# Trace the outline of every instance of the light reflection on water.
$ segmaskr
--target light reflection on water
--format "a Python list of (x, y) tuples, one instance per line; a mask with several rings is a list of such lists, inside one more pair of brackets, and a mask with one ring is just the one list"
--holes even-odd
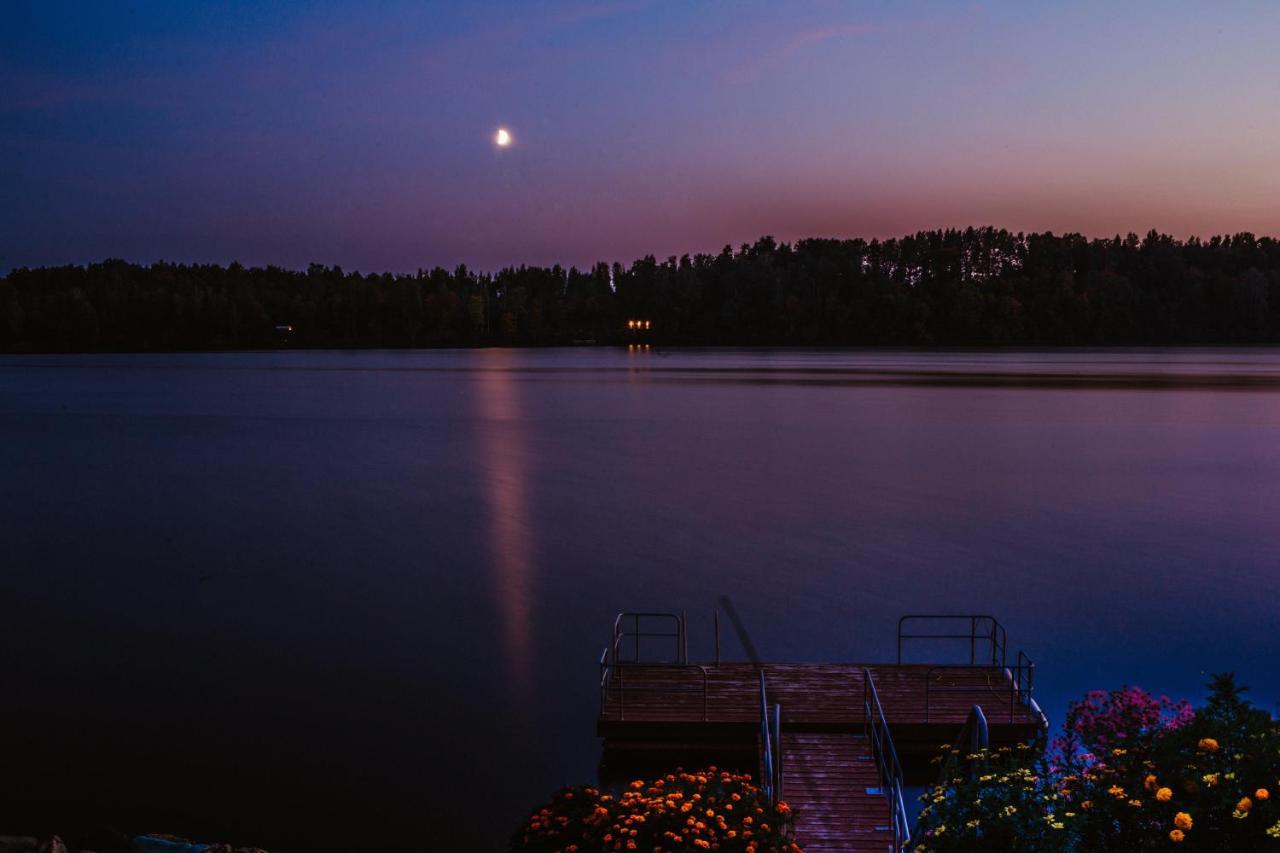
[(510, 351), (484, 351), (480, 356), (486, 369), (479, 374), (475, 384), (478, 430), (482, 443), (481, 456), (475, 461), (484, 478), (490, 523), (489, 542), (493, 570), (493, 594), (499, 604), (499, 630), (502, 634), (501, 665), (519, 703), (528, 701), (533, 669), (532, 612), (534, 573), (527, 489), (526, 454), (519, 383), (516, 375), (502, 368), (512, 360)]
[(0, 753), (8, 757), (0, 801), (25, 814), (88, 814), (128, 828), (188, 832), (284, 849), (321, 850), (339, 833), (370, 841), (425, 836), (496, 849), (525, 807), (561, 783), (588, 780), (595, 770), (596, 660), (616, 609), (690, 610), (692, 652), (710, 654), (710, 610), (721, 593), (731, 593), (766, 658), (797, 660), (892, 659), (898, 614), (935, 611), (994, 612), (1038, 663), (1037, 690), (1051, 718), (1083, 690), (1132, 682), (1193, 697), (1211, 670), (1236, 668), (1264, 706), (1277, 701), (1274, 594), (1280, 533), (1280, 354), (1273, 350), (1146, 350), (1039, 352), (588, 351), (321, 352), (0, 358), (0, 534), (6, 557), (0, 592), (11, 605), (0, 625), (6, 685)]

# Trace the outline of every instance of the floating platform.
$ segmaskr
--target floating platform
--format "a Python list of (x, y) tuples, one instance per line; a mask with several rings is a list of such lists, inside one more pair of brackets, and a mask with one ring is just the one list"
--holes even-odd
[[(980, 720), (990, 746), (1027, 742), (1048, 726), (1032, 695), (1035, 664), (1021, 651), (1009, 662), (1005, 630), (993, 617), (982, 615), (907, 615), (899, 621), (896, 663), (812, 663), (732, 662), (720, 660), (719, 619), (716, 615), (716, 658), (706, 662), (689, 661), (686, 617), (668, 613), (621, 613), (615, 621), (612, 639), (600, 657), (600, 706), (596, 732), (604, 738), (605, 764), (649, 754), (690, 767), (705, 755), (737, 753), (739, 760), (756, 768), (767, 798), (786, 801), (794, 812), (794, 839), (807, 851), (898, 851), (909, 842), (910, 830), (903, 791), (905, 785), (928, 785), (937, 769), (928, 762), (944, 744), (956, 743), (973, 719)], [(927, 642), (936, 650), (938, 640), (956, 645), (960, 661), (907, 663), (905, 653)]]

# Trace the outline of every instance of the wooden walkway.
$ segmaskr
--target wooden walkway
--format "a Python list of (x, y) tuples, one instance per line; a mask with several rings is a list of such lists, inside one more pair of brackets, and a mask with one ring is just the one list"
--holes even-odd
[(754, 726), (760, 719), (760, 673), (764, 673), (770, 703), (782, 706), (783, 731), (794, 728), (854, 732), (864, 726), (865, 673), (870, 670), (896, 741), (903, 735), (899, 748), (922, 735), (932, 751), (945, 740), (944, 731), (961, 729), (973, 705), (981, 705), (991, 726), (993, 742), (1016, 741), (1031, 736), (1040, 722), (1039, 714), (1019, 700), (1004, 669), (995, 667), (871, 664), (724, 663), (718, 664), (632, 664), (616, 667), (603, 694), (597, 731), (603, 736), (622, 736), (652, 723), (667, 728), (678, 724), (723, 726), (737, 724)]
[(783, 769), (782, 798), (790, 805), (795, 816), (796, 842), (808, 853), (815, 851), (873, 851), (883, 853), (892, 848), (891, 814), (887, 801), (880, 792), (880, 778), (867, 739), (860, 735), (821, 733), (787, 733), (782, 734)]
[[(1032, 665), (1021, 653), (1015, 666), (1005, 667), (1004, 629), (990, 616), (905, 617), (899, 624), (899, 657), (905, 640), (964, 639), (970, 663), (961, 665), (934, 663), (687, 663), (687, 631), (683, 617), (664, 614), (666, 629), (653, 630), (634, 614), (622, 614), (616, 622), (612, 644), (602, 656), (598, 734), (605, 738), (606, 753), (693, 755), (715, 749), (756, 751), (761, 781), (776, 787), (793, 810), (795, 840), (805, 851), (889, 851), (908, 834), (901, 790), (904, 784), (928, 784), (937, 770), (928, 761), (943, 745), (955, 742), (975, 705), (983, 709), (992, 746), (1029, 740), (1047, 724), (1029, 695)], [(902, 626), (908, 620), (964, 620), (969, 630), (963, 634), (907, 633)], [(672, 644), (667, 657), (681, 663), (640, 660), (641, 641), (656, 638)], [(770, 778), (763, 742), (775, 743), (768, 756), (777, 772)], [(990, 644), (986, 665), (975, 651), (983, 641)], [(632, 642), (635, 650), (630, 659), (619, 659)]]

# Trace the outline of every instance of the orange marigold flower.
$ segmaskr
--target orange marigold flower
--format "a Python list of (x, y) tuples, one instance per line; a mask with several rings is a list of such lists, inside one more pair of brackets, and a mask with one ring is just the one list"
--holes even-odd
[(1253, 801), (1247, 796), (1240, 799), (1236, 805), (1236, 809), (1241, 812), (1247, 812), (1253, 807)]
[(1269, 799), (1269, 791), (1265, 788), (1260, 788), (1255, 791), (1254, 798), (1259, 801), (1264, 801)]
[(1198, 747), (1201, 751), (1210, 752), (1216, 752), (1219, 748), (1219, 742), (1213, 738), (1203, 738), (1198, 743)]
[(1147, 790), (1155, 790), (1158, 786), (1158, 782), (1157, 778), (1154, 774), (1150, 774), (1145, 777), (1144, 786)]
[(1170, 830), (1169, 836), (1170, 840), (1175, 843), (1181, 843), (1185, 837), (1184, 832), (1178, 829)]
[(1160, 787), (1156, 793), (1156, 799), (1161, 802), (1168, 802), (1172, 797), (1172, 790), (1167, 787)]
[(1175, 815), (1174, 820), (1175, 826), (1183, 830), (1190, 830), (1193, 825), (1193, 820), (1190, 814), (1185, 812), (1179, 812)]

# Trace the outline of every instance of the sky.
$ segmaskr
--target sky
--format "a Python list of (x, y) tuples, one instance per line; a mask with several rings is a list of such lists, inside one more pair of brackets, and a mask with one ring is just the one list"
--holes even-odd
[[(596, 2), (256, 2), (6, 0), (0, 7), (0, 270), (118, 258), (304, 267), (313, 262), (370, 272), (460, 265), (488, 271), (520, 263), (576, 265), (714, 251), (760, 237), (889, 237), (931, 228), (981, 225), (1104, 236), (1156, 229), (1182, 237), (1242, 231), (1280, 233), (1280, 2), (1005, 2), (1001, 3), (600, 0)], [(512, 133), (511, 146), (493, 144), (499, 127)]]

